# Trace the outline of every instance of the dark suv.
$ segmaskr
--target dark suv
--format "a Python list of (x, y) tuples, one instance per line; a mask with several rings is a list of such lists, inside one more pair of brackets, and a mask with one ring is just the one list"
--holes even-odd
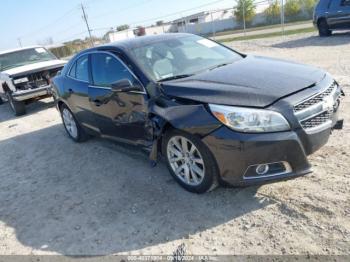
[(314, 18), (314, 25), (318, 28), (320, 36), (330, 36), (333, 30), (345, 30), (350, 29), (350, 0), (320, 0), (315, 9)]

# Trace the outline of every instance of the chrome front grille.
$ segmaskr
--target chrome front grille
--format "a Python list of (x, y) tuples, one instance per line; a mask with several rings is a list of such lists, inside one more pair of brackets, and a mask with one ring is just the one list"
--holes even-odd
[(308, 133), (311, 133), (315, 131), (319, 131), (320, 129), (327, 128), (331, 127), (333, 114), (336, 112), (339, 106), (340, 88), (336, 82), (332, 82), (325, 90), (301, 102), (294, 106), (294, 113), (303, 129)]
[(323, 92), (295, 106), (294, 107), (294, 111), (297, 112), (305, 109), (309, 107), (318, 103), (322, 102), (324, 98), (332, 94), (333, 91), (337, 89), (337, 85), (336, 82), (333, 82), (333, 84)]
[(331, 118), (331, 113), (327, 111), (316, 116), (306, 120), (300, 122), (303, 128), (305, 129), (309, 129), (314, 128), (327, 123)]

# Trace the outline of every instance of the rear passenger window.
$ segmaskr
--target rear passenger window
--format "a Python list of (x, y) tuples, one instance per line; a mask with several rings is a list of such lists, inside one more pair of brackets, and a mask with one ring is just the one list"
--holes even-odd
[(78, 80), (86, 82), (89, 82), (88, 64), (88, 55), (84, 55), (86, 56), (83, 56), (76, 61), (75, 78)]

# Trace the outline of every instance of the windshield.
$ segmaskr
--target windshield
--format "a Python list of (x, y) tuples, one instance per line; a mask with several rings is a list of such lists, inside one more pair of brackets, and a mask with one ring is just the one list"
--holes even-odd
[(40, 47), (37, 48), (28, 49), (2, 54), (0, 56), (0, 71), (2, 71), (13, 68), (29, 64), (46, 61), (58, 59), (51, 53), (49, 52), (44, 48)]
[(187, 36), (185, 37), (175, 38), (133, 48), (131, 52), (135, 60), (147, 75), (156, 81), (163, 81), (190, 76), (202, 71), (212, 69), (219, 66), (232, 63), (243, 58), (241, 55), (210, 40), (197, 36)]

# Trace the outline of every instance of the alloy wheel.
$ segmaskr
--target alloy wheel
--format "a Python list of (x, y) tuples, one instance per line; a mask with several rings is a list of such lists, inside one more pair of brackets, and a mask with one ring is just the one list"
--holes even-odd
[(205, 174), (205, 168), (203, 159), (199, 151), (195, 145), (191, 141), (186, 138), (182, 136), (174, 136), (168, 141), (167, 148), (167, 155), (170, 166), (177, 177), (182, 181), (188, 185), (192, 186), (196, 186), (201, 184), (204, 178)]
[(78, 132), (77, 125), (73, 116), (71, 112), (66, 108), (64, 108), (62, 112), (62, 116), (65, 127), (69, 134), (72, 138), (77, 139), (78, 135)]

